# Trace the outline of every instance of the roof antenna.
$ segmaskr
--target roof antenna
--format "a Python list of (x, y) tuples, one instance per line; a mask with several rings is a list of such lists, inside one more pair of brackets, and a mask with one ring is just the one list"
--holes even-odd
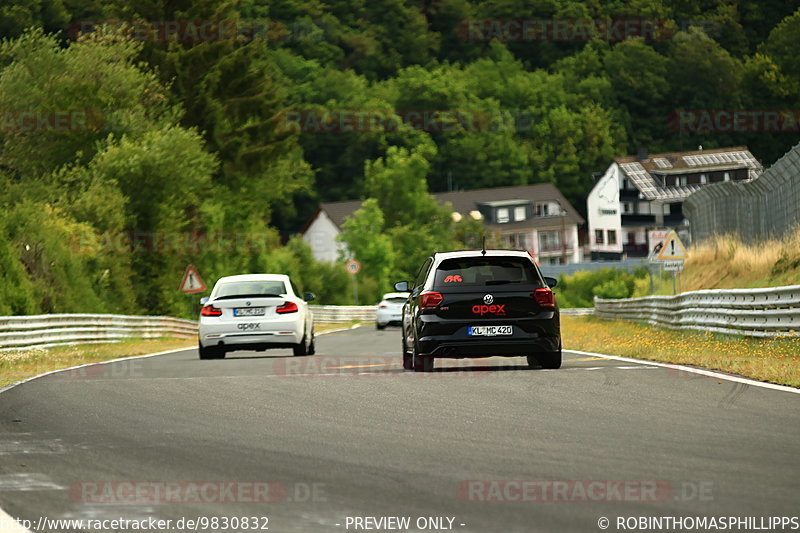
[(486, 255), (486, 237), (484, 233), (482, 240), (482, 249), (481, 253), (483, 257), (484, 256)]

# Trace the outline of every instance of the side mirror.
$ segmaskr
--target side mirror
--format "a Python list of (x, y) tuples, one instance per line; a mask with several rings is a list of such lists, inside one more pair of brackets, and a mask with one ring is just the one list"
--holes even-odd
[(313, 293), (309, 292), (306, 292), (303, 297), (304, 301), (308, 302), (312, 301), (316, 299), (316, 297)]
[(410, 282), (406, 281), (402, 281), (394, 284), (395, 291), (400, 292), (409, 292), (410, 288)]
[(550, 277), (544, 277), (544, 280), (548, 287), (552, 288), (556, 287), (557, 283), (558, 283), (557, 279)]
[(203, 297), (199, 300), (200, 305), (204, 305), (208, 302), (210, 298), (207, 296)]

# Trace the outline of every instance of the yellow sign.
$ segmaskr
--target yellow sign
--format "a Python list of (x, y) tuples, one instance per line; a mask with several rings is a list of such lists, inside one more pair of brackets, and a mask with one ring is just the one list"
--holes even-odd
[(658, 253), (655, 259), (659, 261), (666, 261), (685, 260), (687, 256), (685, 247), (675, 232), (671, 230), (663, 246)]

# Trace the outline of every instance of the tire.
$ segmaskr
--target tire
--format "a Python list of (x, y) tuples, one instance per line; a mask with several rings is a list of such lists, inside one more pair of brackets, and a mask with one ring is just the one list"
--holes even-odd
[(386, 325), (382, 325), (376, 322), (376, 329), (379, 330), (384, 330), (386, 327)]
[(311, 338), (311, 342), (308, 348), (307, 353), (309, 355), (313, 355), (316, 353), (315, 342), (315, 336), (312, 328)]
[(219, 348), (210, 346), (208, 347), (204, 347), (198, 343), (199, 358), (202, 360), (221, 359), (225, 357), (225, 352)]
[(423, 356), (418, 354), (418, 350), (415, 341), (412, 345), (412, 353), (411, 357), (413, 370), (416, 372), (432, 372), (434, 368), (434, 358), (430, 356)]
[(299, 344), (293, 346), (293, 356), (302, 356), (309, 355), (309, 348), (306, 334), (303, 338)]
[(413, 359), (412, 354), (409, 354), (408, 351), (406, 339), (406, 333), (402, 337), (402, 348), (403, 368), (406, 370), (413, 370)]
[(536, 354), (527, 356), (528, 364), (531, 367), (540, 366), (545, 369), (560, 369), (562, 362), (562, 354), (560, 349), (559, 351)]

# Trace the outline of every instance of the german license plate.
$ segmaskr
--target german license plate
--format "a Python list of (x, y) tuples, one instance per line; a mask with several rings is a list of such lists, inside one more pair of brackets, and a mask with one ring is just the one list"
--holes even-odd
[(513, 335), (513, 327), (509, 325), (510, 326), (473, 326), (469, 327), (467, 333), (471, 336), (492, 336)]
[(261, 316), (265, 315), (266, 307), (252, 307), (250, 308), (234, 308), (233, 313), (235, 317), (242, 316)]

